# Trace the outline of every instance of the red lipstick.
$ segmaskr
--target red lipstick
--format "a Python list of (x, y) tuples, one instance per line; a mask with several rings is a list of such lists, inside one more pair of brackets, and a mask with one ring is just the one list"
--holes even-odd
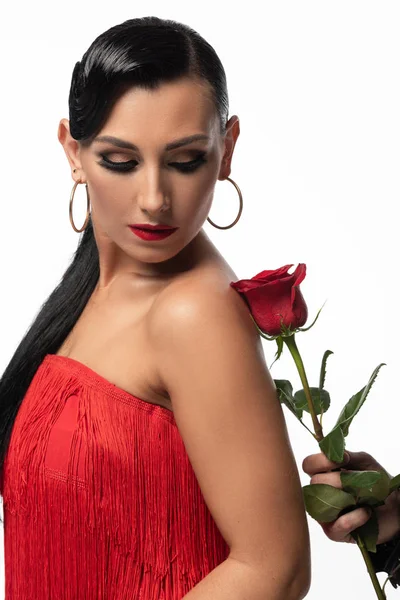
[(147, 223), (138, 223), (134, 224), (130, 224), (129, 226), (135, 228), (153, 230), (161, 230), (178, 229), (168, 225), (158, 224), (154, 225)]
[(149, 241), (154, 241), (161, 240), (171, 235), (179, 228), (162, 225), (136, 224), (134, 225), (129, 225), (129, 227), (133, 233), (142, 239)]

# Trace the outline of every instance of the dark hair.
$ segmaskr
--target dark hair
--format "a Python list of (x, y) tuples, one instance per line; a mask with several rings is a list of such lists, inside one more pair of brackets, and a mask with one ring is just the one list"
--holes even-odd
[[(189, 26), (170, 20), (151, 16), (128, 20), (111, 28), (98, 36), (74, 67), (69, 96), (69, 115), (71, 136), (83, 145), (89, 144), (105, 123), (114, 104), (124, 91), (133, 85), (154, 90), (162, 83), (185, 77), (199, 78), (209, 85), (219, 118), (221, 134), (225, 131), (228, 114), (228, 97), (225, 72), (220, 60), (211, 45)], [(73, 328), (95, 288), (99, 277), (99, 257), (90, 216), (87, 226), (80, 238), (71, 262), (58, 284), (41, 307), (35, 319), (15, 351), (0, 380), (0, 477), (2, 478), (4, 462), (14, 422), (19, 408), (34, 375), (47, 353), (55, 354)]]

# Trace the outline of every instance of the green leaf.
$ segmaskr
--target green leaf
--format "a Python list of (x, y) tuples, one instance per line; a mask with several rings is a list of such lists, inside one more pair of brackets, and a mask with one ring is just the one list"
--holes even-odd
[(363, 404), (375, 380), (380, 369), (386, 363), (381, 363), (373, 372), (367, 385), (363, 388), (349, 400), (342, 410), (337, 421), (336, 426), (340, 425), (341, 428), (345, 437), (348, 435), (350, 425), (354, 417), (358, 412)]
[(381, 476), (378, 481), (371, 486), (366, 487), (359, 490), (359, 497), (367, 498), (371, 497), (376, 499), (380, 501), (384, 501), (390, 493), (390, 477), (386, 471), (380, 471)]
[(291, 383), (287, 380), (274, 380), (275, 386), (276, 386), (279, 400), (282, 404), (286, 405), (289, 410), (300, 420), (302, 416), (303, 411), (297, 407), (294, 401), (293, 396), (293, 387)]
[(307, 331), (313, 327), (319, 316), (319, 315), (323, 308), (326, 303), (326, 300), (319, 310), (313, 322), (309, 327), (305, 328), (297, 328), (297, 332), (298, 331), (304, 332)]
[(277, 389), (282, 391), (288, 396), (292, 398), (293, 394), (293, 387), (290, 381), (286, 380), (277, 379), (273, 379)]
[(330, 522), (335, 520), (343, 509), (356, 504), (354, 497), (340, 489), (326, 484), (311, 484), (303, 487), (303, 496), (306, 510), (310, 516), (320, 522)]
[(340, 472), (340, 477), (343, 489), (346, 491), (349, 491), (345, 488), (349, 487), (357, 489), (367, 488), (371, 488), (381, 477), (381, 471), (369, 471), (352, 471), (346, 472), (344, 471)]
[(374, 511), (373, 511), (371, 516), (367, 522), (363, 525), (356, 529), (351, 532), (352, 537), (357, 541), (357, 532), (361, 537), (368, 551), (376, 553), (376, 543), (378, 538), (379, 532), (379, 526), (377, 517)]
[(400, 474), (391, 479), (390, 482), (390, 490), (391, 492), (395, 490), (396, 489), (400, 488)]
[(272, 368), (273, 364), (279, 359), (282, 353), (284, 344), (283, 339), (280, 335), (276, 338), (277, 346), (277, 351), (275, 355), (275, 359), (271, 365), (270, 364), (270, 368)]
[[(317, 415), (321, 414), (321, 406), (322, 404), (324, 414), (327, 411), (330, 405), (330, 397), (329, 393), (325, 390), (321, 390), (315, 387), (310, 387), (310, 391), (313, 403), (314, 408)], [(296, 407), (309, 413), (310, 413), (306, 395), (304, 389), (299, 389), (294, 395), (294, 400)]]
[(319, 443), (320, 448), (325, 455), (332, 461), (337, 462), (342, 462), (344, 458), (345, 441), (342, 430), (340, 426), (336, 426), (333, 430), (322, 439)]
[(326, 373), (326, 363), (329, 356), (329, 355), (333, 354), (333, 352), (329, 350), (328, 350), (324, 353), (321, 366), (320, 375), (319, 389), (323, 390), (324, 386)]
[[(351, 493), (358, 498), (358, 503), (366, 503), (371, 505), (370, 499), (374, 500), (372, 503), (374, 506), (376, 502), (383, 502), (390, 493), (390, 478), (386, 471), (374, 471), (354, 472), (362, 474), (358, 477), (355, 477), (360, 483), (362, 480), (367, 481), (367, 485), (361, 487), (348, 483), (351, 479), (353, 473), (346, 473), (342, 471), (340, 474), (341, 481), (343, 485), (343, 489), (349, 493)], [(374, 474), (369, 479), (368, 473)], [(378, 479), (374, 476), (378, 473), (379, 475)], [(374, 477), (375, 481), (371, 483), (371, 482)], [(365, 473), (365, 477), (361, 475)]]

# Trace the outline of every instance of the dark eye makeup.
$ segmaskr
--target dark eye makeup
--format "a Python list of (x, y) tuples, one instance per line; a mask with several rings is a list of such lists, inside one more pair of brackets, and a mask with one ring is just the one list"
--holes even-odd
[[(203, 164), (207, 162), (205, 157), (206, 153), (202, 152), (197, 155), (195, 159), (185, 162), (172, 162), (168, 164), (182, 173), (188, 173), (193, 172), (199, 168)], [(129, 172), (133, 170), (138, 162), (139, 161), (133, 160), (122, 162), (114, 162), (109, 160), (106, 154), (100, 154), (102, 160), (97, 163), (105, 168), (119, 172)]]

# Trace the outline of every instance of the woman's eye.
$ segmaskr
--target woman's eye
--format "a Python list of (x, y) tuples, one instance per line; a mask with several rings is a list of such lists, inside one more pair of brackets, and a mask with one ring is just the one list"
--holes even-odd
[(120, 171), (124, 172), (132, 170), (134, 168), (134, 164), (138, 162), (134, 160), (123, 162), (117, 161), (119, 162), (110, 161), (106, 155), (101, 155), (102, 160), (98, 163), (108, 169)]
[(182, 172), (190, 172), (195, 170), (203, 164), (207, 162), (205, 158), (205, 151), (204, 153), (199, 154), (196, 158), (190, 161), (186, 162), (174, 162), (168, 163)]
[[(98, 164), (106, 168), (117, 171), (124, 172), (130, 171), (134, 169), (135, 165), (134, 163), (138, 164), (138, 161), (134, 160), (123, 162), (115, 162), (108, 159), (106, 155), (101, 155), (102, 160)], [(195, 170), (202, 164), (207, 162), (205, 158), (205, 152), (203, 152), (194, 159), (190, 161), (184, 162), (172, 162), (168, 164), (184, 173), (187, 173)]]

